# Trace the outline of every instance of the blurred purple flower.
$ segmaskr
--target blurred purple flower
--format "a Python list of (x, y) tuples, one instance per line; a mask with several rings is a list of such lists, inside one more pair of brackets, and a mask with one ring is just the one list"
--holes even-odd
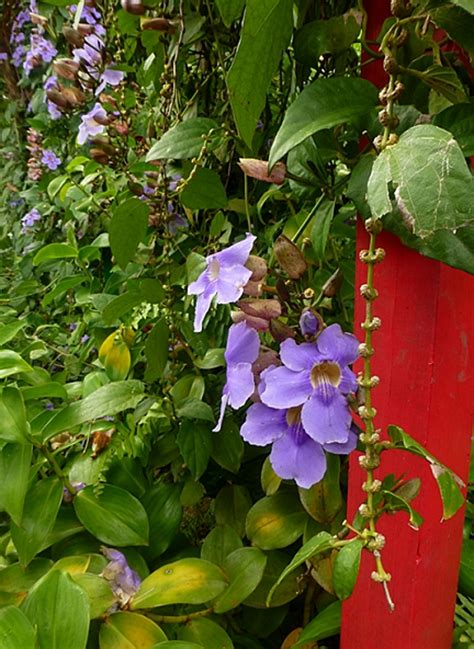
[(103, 40), (95, 34), (91, 34), (85, 37), (83, 45), (81, 48), (74, 48), (72, 51), (74, 61), (80, 63), (84, 63), (89, 66), (98, 66), (102, 61), (102, 53), (105, 46)]
[[(53, 102), (46, 98), (47, 107), (50, 117), (54, 120), (61, 118), (62, 114), (57, 105)], [(45, 92), (49, 90), (57, 88), (57, 78), (55, 75), (51, 75), (51, 76), (47, 78), (43, 85)]]
[(57, 54), (57, 50), (51, 42), (42, 36), (42, 30), (37, 29), (32, 32), (30, 39), (30, 47), (26, 54), (25, 60), (23, 66), (27, 76), (33, 68), (39, 67), (41, 64), (51, 62)]
[(249, 256), (256, 237), (248, 233), (245, 239), (217, 253), (209, 255), (206, 259), (206, 268), (197, 279), (188, 286), (188, 294), (197, 295), (194, 325), (194, 330), (198, 332), (202, 331), (202, 324), (215, 296), (217, 304), (227, 304), (237, 301), (241, 296), (245, 285), (253, 273), (244, 266)]
[(73, 330), (74, 332), (77, 327), (77, 323), (73, 323), (75, 322), (68, 324), (68, 330), (72, 332)]
[(61, 164), (61, 160), (52, 150), (45, 149), (42, 153), (41, 159), (41, 163), (49, 169), (53, 171), (57, 169)]
[(89, 137), (100, 134), (105, 130), (105, 125), (98, 122), (96, 119), (103, 120), (107, 119), (107, 113), (100, 103), (96, 103), (92, 109), (81, 117), (81, 123), (79, 127), (79, 131), (77, 141), (81, 145), (85, 143)]
[(357, 389), (356, 377), (348, 365), (357, 359), (359, 342), (355, 336), (343, 332), (338, 324), (333, 324), (322, 331), (315, 343), (306, 342), (299, 345), (292, 339), (287, 339), (280, 345), (280, 355), (283, 366), (267, 370), (260, 395), (262, 403), (270, 408), (283, 409), (290, 409), (301, 406), (301, 419), (304, 430), (315, 441), (321, 444), (347, 443), (352, 420), (346, 396)]
[(258, 333), (244, 322), (230, 326), (225, 353), (226, 366), (226, 382), (222, 392), (220, 413), (219, 420), (213, 432), (218, 432), (221, 428), (225, 411), (227, 405), (235, 409), (241, 408), (255, 391), (255, 380), (251, 365), (256, 361), (259, 354), (260, 344)]
[(24, 215), (24, 216), (21, 220), (22, 229), (22, 233), (26, 233), (28, 229), (33, 227), (37, 221), (41, 220), (41, 215), (37, 209), (34, 208)]
[[(276, 474), (283, 479), (294, 479), (299, 487), (308, 488), (320, 481), (323, 477), (327, 468), (325, 451), (337, 454), (347, 454), (354, 450), (357, 442), (357, 436), (352, 430), (348, 430), (346, 442), (342, 443), (328, 443), (322, 444), (315, 441), (306, 433), (301, 420), (301, 408), (277, 409), (268, 407), (262, 403), (255, 403), (248, 408), (246, 420), (241, 428), (241, 434), (244, 440), (256, 446), (265, 446), (272, 443), (270, 462)], [(281, 391), (285, 392), (285, 386), (281, 384)]]
[(8, 54), (5, 52), (0, 52), (0, 61), (7, 61), (8, 59)]
[(174, 173), (176, 174), (172, 174), (170, 182), (168, 184), (168, 190), (171, 191), (176, 191), (178, 185), (182, 178), (182, 175), (178, 173)]
[(107, 85), (114, 87), (118, 85), (124, 78), (125, 76), (124, 72), (108, 67), (103, 72), (100, 76), (99, 79), (100, 82), (95, 92), (96, 95), (100, 94), (104, 90)]
[[(175, 235), (180, 229), (184, 229), (188, 228), (189, 224), (187, 220), (183, 216), (177, 212), (172, 211), (171, 213), (168, 208), (168, 211), (171, 217), (166, 224), (166, 228), (171, 235)], [(168, 206), (169, 209), (169, 203)]]
[[(75, 494), (71, 494), (71, 492), (65, 487), (64, 486), (63, 493), (63, 501), (66, 503), (71, 503), (73, 500)], [(87, 486), (84, 482), (79, 482), (71, 481), (71, 486), (75, 489), (76, 493), (77, 493), (82, 490)]]
[(84, 334), (80, 339), (80, 342), (84, 344), (85, 343), (90, 339), (90, 336), (88, 334)]
[(136, 592), (141, 584), (141, 580), (138, 574), (130, 567), (124, 554), (117, 550), (112, 548), (102, 547), (102, 552), (109, 562), (101, 574), (108, 582), (115, 596), (118, 598), (122, 605), (126, 604)]

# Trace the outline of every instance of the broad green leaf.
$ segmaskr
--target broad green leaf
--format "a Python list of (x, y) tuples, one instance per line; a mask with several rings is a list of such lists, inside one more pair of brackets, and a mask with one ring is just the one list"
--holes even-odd
[(207, 468), (208, 463), (212, 449), (212, 432), (209, 425), (203, 424), (197, 424), (189, 420), (184, 420), (180, 425), (176, 440), (182, 456), (194, 479), (198, 480)]
[(29, 565), (25, 567), (18, 563), (11, 564), (0, 570), (0, 592), (15, 593), (24, 592), (28, 592), (37, 581), (49, 571), (53, 564), (50, 559), (40, 558), (35, 558)]
[(355, 122), (365, 117), (377, 103), (378, 99), (377, 88), (362, 78), (334, 77), (325, 79), (318, 79), (306, 87), (286, 112), (282, 125), (277, 133), (270, 152), (269, 165), (272, 166), (292, 149), (302, 142), (308, 137), (321, 130), (331, 128), (340, 124)]
[(234, 473), (238, 473), (244, 453), (244, 443), (240, 433), (240, 429), (234, 420), (226, 418), (223, 423), (220, 431), (212, 433), (212, 448), (211, 457), (215, 462), (225, 469)]
[(0, 608), (0, 645), (1, 649), (36, 649), (36, 634), (34, 629), (30, 622), (23, 612), (18, 608), (14, 606), (8, 606), (4, 608)]
[(108, 483), (122, 488), (128, 491), (140, 499), (146, 491), (148, 483), (144, 475), (143, 468), (139, 460), (134, 459), (130, 457), (120, 457), (116, 456), (110, 465), (107, 471), (107, 477)]
[(262, 579), (267, 559), (264, 553), (257, 548), (244, 547), (235, 550), (225, 558), (222, 568), (230, 582), (228, 587), (216, 600), (213, 607), (215, 612), (219, 614), (226, 612), (236, 607), (248, 597), (255, 589)]
[(242, 542), (236, 531), (228, 525), (216, 525), (209, 533), (206, 537), (201, 547), (201, 558), (217, 565), (222, 568), (226, 557), (237, 549), (242, 548)]
[[(448, 5), (437, 9), (430, 11), (430, 16), (438, 26), (442, 29), (469, 54), (471, 61), (474, 59), (474, 18), (472, 8), (470, 13), (459, 6)], [(463, 0), (463, 2), (469, 2), (469, 0)]]
[(268, 457), (267, 457), (264, 462), (262, 466), (261, 475), (261, 485), (264, 492), (266, 496), (270, 496), (275, 494), (278, 490), (281, 484), (282, 480), (275, 472)]
[(132, 289), (110, 300), (103, 309), (103, 317), (106, 323), (113, 323), (130, 310), (144, 302), (155, 303), (160, 303), (163, 299), (165, 295), (161, 282), (148, 278), (141, 281), (138, 288)]
[(453, 104), (465, 102), (468, 100), (462, 83), (455, 71), (452, 68), (439, 65), (432, 65), (419, 74), (419, 78), (425, 82), (430, 88), (444, 97)]
[(198, 168), (196, 172), (183, 189), (180, 194), (180, 199), (183, 205), (190, 209), (216, 209), (223, 208), (227, 206), (228, 201), (225, 189), (219, 176), (215, 171), (205, 168)]
[(21, 391), (23, 398), (25, 401), (43, 398), (58, 398), (63, 400), (67, 400), (68, 395), (66, 390), (63, 385), (57, 382), (53, 381), (30, 387), (22, 387)]
[(335, 206), (335, 201), (325, 200), (317, 211), (311, 228), (311, 242), (315, 257), (318, 260), (323, 259), (329, 235), (331, 224), (334, 216)]
[(222, 348), (212, 348), (207, 351), (202, 359), (196, 359), (194, 362), (195, 366), (200, 369), (207, 370), (225, 366), (224, 351), (226, 351)]
[(240, 18), (244, 8), (246, 0), (216, 0), (216, 5), (223, 21), (226, 27), (229, 28), (234, 21)]
[(20, 525), (23, 511), (24, 502), (28, 486), (28, 481), (32, 456), (32, 444), (19, 443), (6, 443), (0, 451), (0, 509), (6, 511), (12, 519), (16, 525)]
[(210, 422), (213, 424), (215, 421), (213, 410), (208, 404), (196, 398), (189, 397), (182, 400), (176, 410), (177, 416), (181, 419), (196, 419)]
[(29, 372), (33, 369), (19, 354), (11, 350), (0, 350), (0, 379), (5, 378), (13, 374)]
[(352, 541), (340, 549), (335, 558), (333, 569), (333, 584), (335, 593), (339, 599), (343, 600), (348, 598), (352, 593), (356, 583), (360, 565), (361, 554), (364, 544), (362, 540), (356, 538)]
[(323, 640), (339, 633), (341, 622), (341, 603), (339, 600), (332, 603), (315, 616), (303, 630), (298, 641), (292, 649), (304, 649), (304, 644), (313, 641)]
[(182, 517), (182, 508), (180, 500), (180, 485), (160, 483), (153, 486), (142, 498), (142, 502), (148, 516), (150, 529), (150, 538), (149, 547), (146, 551), (146, 556), (153, 560), (166, 551), (172, 542), (179, 528)]
[(217, 495), (215, 503), (215, 516), (217, 524), (228, 525), (234, 529), (241, 538), (245, 533), (245, 525), (246, 517), (252, 502), (248, 491), (245, 487), (238, 485), (229, 485), (223, 487)]
[(4, 387), (0, 394), (0, 440), (20, 444), (26, 444), (29, 432), (29, 426), (26, 417), (24, 402), (21, 392), (15, 387)]
[(228, 585), (224, 574), (218, 567), (202, 559), (188, 558), (164, 565), (149, 575), (142, 583), (132, 600), (131, 609), (151, 608), (171, 604), (200, 604), (212, 600), (224, 590)]
[(123, 269), (127, 266), (128, 262), (132, 260), (139, 244), (145, 240), (148, 224), (149, 207), (142, 201), (137, 198), (129, 198), (114, 209), (112, 218), (108, 226), (110, 246), (113, 254), (119, 266)]
[(145, 356), (147, 360), (147, 364), (145, 372), (145, 380), (150, 383), (161, 377), (168, 361), (169, 335), (170, 335), (169, 328), (164, 318), (160, 318), (154, 326), (152, 330), (148, 333), (145, 346)]
[(208, 135), (211, 130), (218, 129), (218, 124), (212, 119), (201, 117), (196, 117), (184, 121), (178, 124), (164, 133), (160, 140), (152, 146), (146, 157), (147, 161), (170, 158), (175, 159), (186, 159), (198, 156), (204, 143), (203, 136)]
[(77, 258), (78, 254), (77, 248), (65, 243), (51, 243), (40, 249), (33, 258), (33, 264), (38, 265), (50, 261), (54, 261), (60, 259)]
[(35, 483), (31, 486), (26, 495), (24, 503), (23, 513), (20, 525), (11, 524), (11, 530), (12, 540), (17, 550), (21, 565), (27, 565), (42, 548), (45, 539), (52, 530), (62, 501), (63, 489), (61, 482), (55, 478), (48, 478)]
[(99, 642), (100, 649), (150, 649), (159, 643), (167, 640), (166, 636), (162, 629), (154, 622), (141, 614), (123, 611), (115, 613), (105, 619), (100, 629)]
[(83, 589), (76, 585), (70, 576), (59, 571), (51, 571), (33, 587), (22, 606), (23, 611), (37, 631), (40, 649), (86, 649), (89, 626), (89, 606), (86, 594)]
[(42, 306), (46, 307), (54, 301), (58, 297), (86, 281), (86, 276), (81, 275), (77, 276), (68, 277), (64, 278), (57, 283), (52, 290), (47, 292), (44, 296), (41, 302)]
[(465, 157), (474, 156), (474, 104), (468, 103), (462, 103), (450, 107), (442, 111), (433, 117), (432, 123), (436, 126), (451, 132), (459, 144)]
[(82, 424), (100, 417), (111, 416), (128, 409), (134, 408), (143, 398), (143, 383), (134, 380), (119, 381), (104, 385), (82, 400), (73, 403), (60, 410), (56, 411), (41, 432), (42, 437), (45, 440), (61, 432), (69, 430)]
[[(267, 560), (262, 579), (255, 590), (242, 602), (246, 606), (261, 609), (281, 607), (297, 597), (304, 589), (304, 585), (303, 576), (307, 566), (301, 566), (296, 568), (285, 576), (275, 588), (273, 588), (278, 578), (287, 565), (288, 561), (288, 555), (280, 550), (266, 552)], [(272, 590), (271, 599), (269, 599), (270, 590)]]
[(308, 489), (299, 488), (298, 490), (301, 501), (305, 509), (313, 519), (323, 524), (331, 524), (342, 510), (344, 505), (340, 484), (340, 461), (339, 457), (331, 454), (327, 456), (327, 470), (322, 480)]
[(4, 325), (0, 325), (0, 346), (1, 346), (13, 339), (17, 334), (20, 331), (26, 326), (27, 322), (23, 320), (18, 320)]
[(199, 645), (208, 649), (234, 649), (234, 646), (229, 636), (218, 623), (206, 618), (191, 620), (181, 627), (179, 633), (181, 640), (191, 642), (195, 642)]
[(86, 594), (89, 604), (89, 615), (90, 619), (97, 619), (105, 616), (108, 612), (116, 603), (117, 599), (112, 591), (109, 583), (102, 577), (96, 574), (86, 573), (72, 575), (74, 582), (82, 588)]
[(228, 90), (235, 121), (240, 135), (248, 147), (252, 149), (252, 140), (259, 117), (265, 105), (267, 91), (285, 49), (289, 43), (292, 31), (293, 20), (291, 0), (247, 0), (244, 19), (237, 51), (227, 77)]
[(153, 646), (152, 649), (206, 649), (208, 648), (194, 642), (175, 640), (169, 641), (161, 642)]
[(409, 516), (409, 524), (413, 529), (418, 530), (423, 522), (423, 519), (421, 515), (413, 509), (407, 500), (396, 493), (385, 490), (381, 490), (386, 504), (387, 511), (397, 511), (402, 510), (407, 512)]
[(328, 532), (322, 531), (305, 543), (296, 554), (292, 560), (281, 574), (269, 593), (268, 598), (268, 602), (271, 602), (273, 593), (281, 582), (295, 569), (310, 558), (332, 548), (332, 537)]
[(473, 223), (474, 219), (474, 204), (472, 200), (474, 181), (464, 159), (464, 155), (456, 141), (449, 132), (432, 125), (417, 125), (403, 133), (398, 143), (383, 150), (374, 163), (367, 187), (367, 197), (373, 216), (378, 219), (394, 210), (388, 186), (394, 189), (395, 202), (402, 219), (415, 234), (422, 238), (431, 236), (438, 230), (449, 229), (455, 233), (457, 229)]
[(246, 533), (252, 544), (264, 549), (273, 549), (282, 548), (290, 545), (302, 535), (307, 516), (297, 496), (290, 492), (282, 492), (274, 495), (265, 497), (255, 503), (248, 513), (246, 521)]
[(140, 501), (123, 489), (110, 485), (101, 485), (99, 490), (91, 486), (83, 489), (74, 497), (74, 508), (79, 519), (86, 529), (101, 541), (113, 546), (144, 545), (148, 543), (149, 526), (147, 514)]
[(318, 20), (307, 23), (296, 32), (294, 41), (295, 57), (298, 61), (311, 67), (316, 67), (319, 58), (324, 54), (337, 54), (349, 48), (359, 34), (362, 20), (362, 14), (356, 10), (351, 10), (345, 14), (324, 20)]

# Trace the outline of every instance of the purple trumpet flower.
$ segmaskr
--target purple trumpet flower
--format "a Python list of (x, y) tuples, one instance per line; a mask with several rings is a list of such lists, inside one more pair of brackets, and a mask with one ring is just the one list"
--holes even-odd
[(46, 149), (42, 151), (41, 163), (49, 169), (53, 171), (57, 169), (61, 164), (61, 159), (51, 150)]
[[(320, 444), (310, 437), (304, 429), (301, 419), (301, 407), (282, 409), (271, 408), (261, 403), (255, 403), (248, 409), (246, 420), (240, 431), (243, 439), (253, 445), (264, 446), (271, 444), (270, 462), (276, 474), (283, 479), (294, 479), (297, 485), (303, 488), (308, 488), (320, 481), (324, 476), (327, 467), (325, 451), (337, 454), (347, 454), (355, 449), (357, 439), (356, 435), (352, 430), (348, 430), (347, 439), (344, 443), (328, 443)], [(270, 369), (262, 375), (262, 379), (269, 375)], [(281, 392), (285, 392), (285, 385), (280, 385)]]
[(219, 420), (213, 431), (218, 432), (221, 428), (226, 406), (228, 405), (235, 409), (242, 407), (255, 391), (255, 380), (251, 365), (256, 361), (259, 354), (260, 344), (258, 333), (244, 322), (230, 326), (225, 354), (225, 359), (227, 364), (226, 381), (222, 394)]
[(113, 548), (102, 547), (102, 552), (109, 560), (109, 562), (102, 572), (102, 576), (108, 581), (115, 596), (118, 598), (122, 605), (126, 604), (136, 592), (141, 584), (141, 580), (138, 574), (129, 566), (125, 555), (121, 552)]
[(357, 389), (356, 377), (348, 365), (357, 359), (359, 342), (354, 335), (343, 332), (338, 324), (333, 324), (322, 331), (315, 343), (306, 342), (299, 345), (292, 339), (283, 340), (280, 349), (280, 355), (283, 366), (270, 369), (265, 373), (265, 382), (260, 394), (261, 402), (270, 408), (283, 409), (290, 409), (301, 406), (301, 419), (304, 430), (314, 441), (322, 445), (330, 443), (345, 444), (348, 440), (352, 420), (346, 396)]
[(96, 103), (92, 109), (81, 117), (81, 122), (77, 139), (78, 144), (84, 144), (88, 138), (102, 133), (106, 126), (95, 119), (97, 118), (102, 121), (107, 118), (107, 113), (100, 103)]
[(256, 237), (248, 233), (245, 239), (217, 253), (209, 255), (206, 259), (206, 268), (197, 279), (188, 286), (188, 294), (197, 296), (194, 324), (194, 330), (198, 332), (202, 331), (202, 323), (211, 305), (213, 298), (216, 297), (217, 304), (227, 304), (237, 301), (241, 296), (245, 285), (253, 273), (244, 266), (249, 256)]
[(28, 229), (33, 227), (37, 221), (41, 220), (41, 215), (37, 209), (33, 208), (26, 214), (24, 216), (21, 220), (22, 229), (22, 233), (26, 233)]

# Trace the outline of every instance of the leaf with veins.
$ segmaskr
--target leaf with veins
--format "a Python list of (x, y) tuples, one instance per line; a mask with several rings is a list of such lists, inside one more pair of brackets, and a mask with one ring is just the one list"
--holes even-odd
[(407, 226), (419, 237), (425, 238), (440, 230), (448, 229), (454, 232), (461, 227), (474, 223), (473, 179), (465, 160), (461, 148), (450, 132), (432, 125), (418, 125), (407, 130), (400, 138), (398, 143), (383, 150), (374, 163), (367, 187), (367, 198), (373, 217), (378, 218), (397, 210)]

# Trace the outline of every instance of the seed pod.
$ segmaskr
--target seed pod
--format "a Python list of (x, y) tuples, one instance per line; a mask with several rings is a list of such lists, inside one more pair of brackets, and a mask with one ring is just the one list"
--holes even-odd
[(111, 156), (116, 155), (117, 151), (112, 144), (111, 146), (109, 139), (103, 136), (96, 136), (90, 139), (91, 144), (96, 145), (106, 153)]
[(57, 59), (53, 64), (53, 69), (56, 75), (65, 79), (71, 80), (75, 80), (79, 69), (79, 63), (70, 59), (63, 58), (65, 59)]
[(243, 291), (245, 294), (253, 297), (257, 297), (261, 295), (262, 293), (262, 283), (259, 281), (255, 281), (249, 280), (245, 286), (244, 285)]
[(140, 183), (136, 182), (128, 181), (127, 186), (130, 191), (137, 196), (141, 196), (143, 193), (143, 187)]
[(245, 265), (246, 268), (253, 272), (250, 281), (261, 281), (267, 273), (267, 265), (264, 259), (255, 255), (250, 255)]
[(275, 256), (280, 266), (287, 274), (292, 279), (298, 279), (307, 271), (307, 264), (302, 253), (299, 249), (289, 238), (284, 235), (280, 235), (275, 242), (274, 249)]
[(73, 28), (69, 26), (64, 26), (62, 31), (64, 36), (68, 43), (76, 47), (82, 47), (84, 40), (84, 35), (80, 31)]
[(398, 73), (399, 69), (399, 67), (396, 59), (392, 56), (387, 56), (384, 58), (383, 65), (384, 69), (388, 74), (393, 75)]
[(70, 105), (75, 107), (84, 104), (86, 101), (86, 97), (84, 93), (77, 87), (73, 86), (74, 87), (63, 88), (61, 89), (63, 95), (67, 100)]
[(141, 19), (141, 30), (154, 30), (169, 34), (174, 34), (176, 31), (176, 27), (171, 21), (166, 18), (160, 18)]
[(121, 0), (121, 5), (124, 10), (129, 13), (135, 15), (143, 15), (146, 11), (141, 0)]

